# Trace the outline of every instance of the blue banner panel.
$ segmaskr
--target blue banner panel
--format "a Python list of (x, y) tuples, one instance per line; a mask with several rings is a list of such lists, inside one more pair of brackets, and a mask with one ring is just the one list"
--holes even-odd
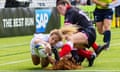
[(50, 19), (52, 11), (51, 9), (36, 9), (35, 12), (35, 17), (36, 31), (38, 33), (47, 31), (46, 30), (46, 28)]

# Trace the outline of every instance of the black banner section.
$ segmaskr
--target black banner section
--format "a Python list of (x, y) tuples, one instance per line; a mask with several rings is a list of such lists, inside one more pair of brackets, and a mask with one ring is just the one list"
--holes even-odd
[[(0, 9), (0, 37), (14, 36), (25, 35), (30, 35), (34, 33), (35, 33), (36, 27), (36, 23), (35, 25), (36, 20), (35, 13), (36, 8), (4, 8), (2, 9)], [(57, 28), (61, 27), (60, 26), (60, 21), (59, 17), (60, 18), (57, 13), (55, 8), (52, 8), (52, 12), (47, 25), (46, 24), (46, 29), (44, 33), (49, 33), (52, 29)], [(38, 9), (43, 9), (41, 8), (37, 8)]]
[(34, 18), (34, 9), (30, 8), (2, 8), (4, 9), (0, 9), (0, 37), (10, 36), (25, 35), (32, 34), (33, 33), (35, 29)]
[(55, 7), (54, 9), (53, 7), (51, 16), (48, 22), (48, 25), (47, 25), (45, 33), (49, 33), (51, 30), (56, 28), (56, 29), (60, 28), (61, 25), (60, 16), (57, 11)]

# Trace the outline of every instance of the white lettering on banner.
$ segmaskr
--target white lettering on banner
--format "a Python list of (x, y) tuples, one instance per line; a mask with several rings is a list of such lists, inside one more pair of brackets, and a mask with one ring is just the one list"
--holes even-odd
[(34, 18), (7, 18), (9, 19), (5, 19), (1, 20), (3, 21), (3, 24), (4, 28), (8, 28), (17, 27), (30, 26), (34, 26)]
[(12, 27), (12, 19), (3, 19), (4, 27)]
[(42, 14), (36, 14), (36, 22), (38, 23), (36, 27), (39, 28), (43, 27), (44, 28), (45, 28), (48, 22), (48, 14), (46, 13)]
[(24, 19), (24, 18), (17, 18), (13, 19), (13, 27), (19, 27), (23, 26), (24, 21), (23, 23)]
[(32, 18), (25, 18), (25, 26), (33, 26), (34, 24), (34, 19)]

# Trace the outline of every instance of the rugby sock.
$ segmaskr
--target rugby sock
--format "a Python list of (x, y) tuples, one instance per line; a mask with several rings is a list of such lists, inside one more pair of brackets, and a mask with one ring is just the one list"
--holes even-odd
[(39, 48), (41, 46), (38, 44), (34, 46), (36, 47), (34, 48)]
[(62, 57), (66, 55), (71, 52), (71, 46), (69, 44), (65, 44), (62, 48), (60, 52), (59, 51), (59, 56)]
[(92, 54), (93, 54), (93, 52), (89, 50), (88, 50), (81, 49), (77, 50), (77, 52), (79, 55), (88, 59), (90, 59)]
[(108, 30), (103, 33), (104, 35), (103, 41), (106, 43), (110, 43), (111, 37), (111, 32), (112, 31)]
[(92, 45), (92, 47), (94, 50), (95, 52), (98, 48), (98, 46), (96, 42), (95, 41)]
[(76, 63), (79, 63), (79, 59), (80, 59), (79, 55), (77, 54), (77, 50), (72, 50), (71, 53), (73, 58), (75, 59)]

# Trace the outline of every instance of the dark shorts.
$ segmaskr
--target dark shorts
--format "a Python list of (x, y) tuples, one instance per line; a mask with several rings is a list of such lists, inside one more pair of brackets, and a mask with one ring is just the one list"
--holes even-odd
[(89, 48), (93, 45), (92, 44), (96, 41), (96, 33), (95, 28), (91, 27), (89, 27), (82, 31), (84, 33), (88, 36), (88, 45), (85, 46)]
[(104, 20), (104, 19), (108, 19), (112, 20), (113, 14), (113, 10), (111, 9), (98, 9), (96, 8), (94, 12), (94, 18), (95, 22), (100, 22)]
[(120, 17), (120, 6), (119, 6), (115, 8), (115, 15), (116, 17)]

